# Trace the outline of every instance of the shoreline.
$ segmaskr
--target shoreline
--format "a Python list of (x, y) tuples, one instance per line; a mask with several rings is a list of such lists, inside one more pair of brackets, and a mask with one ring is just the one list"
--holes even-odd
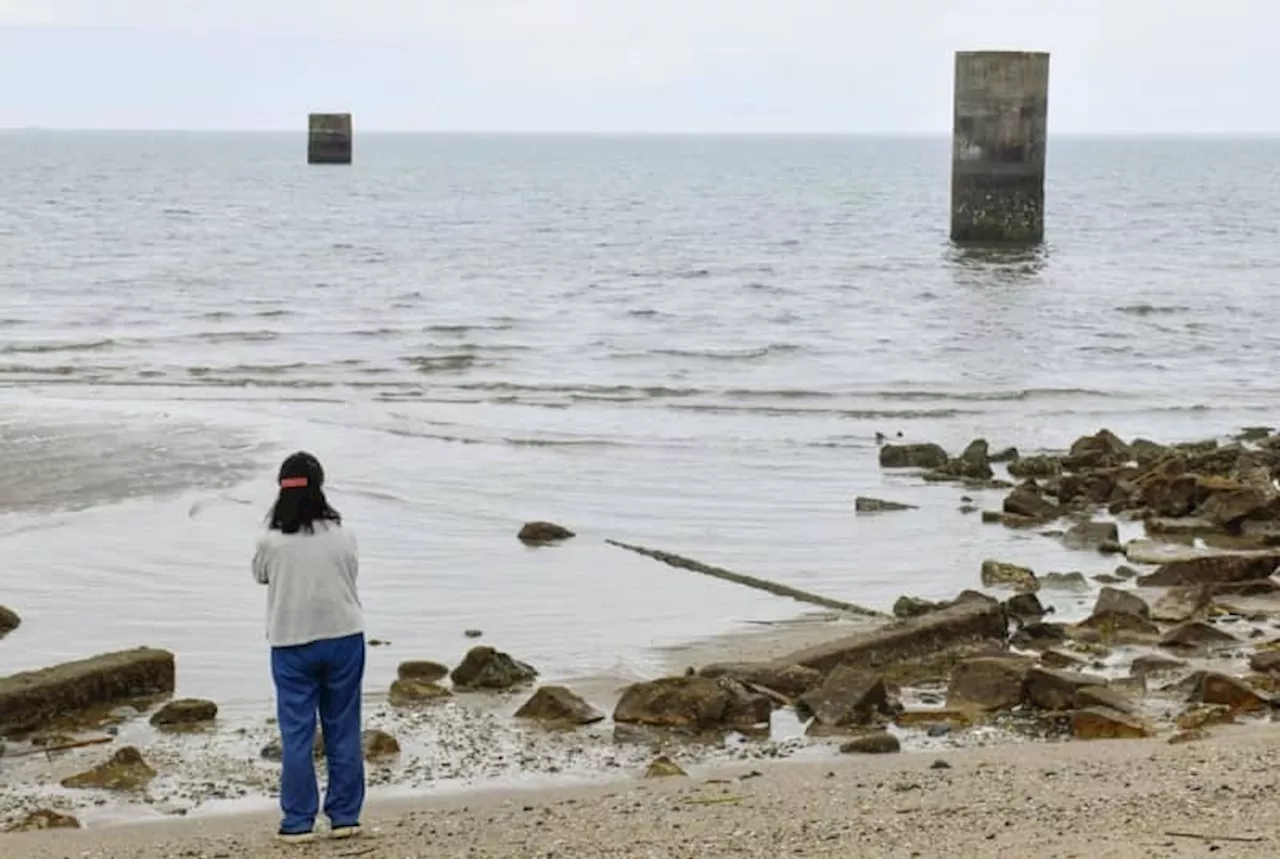
[[(1274, 856), (1280, 836), (1280, 808), (1270, 801), (1272, 772), (1280, 762), (1280, 726), (1229, 727), (1198, 744), (1174, 745), (1154, 739), (969, 749), (890, 756), (693, 768), (689, 777), (654, 780), (623, 778), (602, 785), (477, 791), (462, 796), (408, 798), (371, 803), (364, 836), (359, 842), (318, 842), (306, 855), (391, 857), (450, 856), (499, 857), (545, 855), (588, 857), (659, 856), (849, 856), (941, 856), (1064, 857), (1085, 855), (1118, 858), (1198, 856), (1213, 848), (1230, 857)], [(193, 820), (0, 836), (0, 858), (52, 859), (75, 855), (97, 859), (212, 859), (233, 856), (269, 857), (299, 855), (299, 850), (272, 843), (273, 814), (243, 814)]]

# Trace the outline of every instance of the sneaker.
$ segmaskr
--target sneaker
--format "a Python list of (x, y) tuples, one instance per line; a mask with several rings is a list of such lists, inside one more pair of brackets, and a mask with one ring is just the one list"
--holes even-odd
[(291, 833), (281, 830), (276, 835), (276, 840), (282, 843), (294, 845), (305, 844), (313, 842), (316, 837), (314, 831), (300, 832)]
[(362, 827), (358, 824), (351, 824), (353, 825), (337, 826), (333, 827), (330, 834), (332, 839), (348, 839), (358, 837), (362, 832)]

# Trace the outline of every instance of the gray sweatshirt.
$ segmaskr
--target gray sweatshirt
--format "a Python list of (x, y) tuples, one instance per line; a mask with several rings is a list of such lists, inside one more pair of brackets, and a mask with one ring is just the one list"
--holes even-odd
[(267, 637), (272, 647), (288, 647), (361, 633), (364, 627), (363, 614), (357, 588), (358, 558), (356, 540), (351, 531), (337, 524), (316, 522), (314, 534), (302, 532), (291, 535), (269, 530), (259, 538), (252, 564), (254, 580), (267, 586)]

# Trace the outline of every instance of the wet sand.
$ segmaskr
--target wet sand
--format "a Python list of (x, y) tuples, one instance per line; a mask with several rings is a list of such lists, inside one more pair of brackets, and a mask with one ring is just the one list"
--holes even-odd
[(1219, 856), (1271, 857), (1280, 841), (1280, 808), (1274, 801), (1274, 770), (1280, 763), (1280, 728), (1270, 725), (1222, 729), (1207, 740), (1178, 746), (1155, 740), (1068, 743), (876, 757), (848, 757), (828, 762), (692, 770), (689, 778), (623, 781), (600, 788), (475, 793), (462, 797), (382, 803), (371, 807), (364, 839), (285, 848), (270, 839), (275, 816), (254, 815), (84, 831), (0, 836), (0, 856), (27, 859), (231, 859), (235, 857), (366, 857), (370, 859), (416, 859), (420, 857), (664, 857), (674, 859), (713, 857), (1039, 857), (1043, 859)]

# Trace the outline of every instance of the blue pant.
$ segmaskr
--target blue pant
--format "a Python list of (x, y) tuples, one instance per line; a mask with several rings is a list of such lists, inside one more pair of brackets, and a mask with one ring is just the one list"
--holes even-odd
[(362, 683), (365, 664), (365, 641), (362, 633), (346, 637), (322, 640), (300, 646), (271, 648), (272, 673), (277, 693), (277, 712), (283, 752), (280, 803), (283, 814), (282, 833), (312, 832), (319, 809), (318, 789), (313, 757), (317, 712), (323, 729), (329, 777), (324, 809), (333, 828), (358, 825), (365, 795), (361, 707)]

